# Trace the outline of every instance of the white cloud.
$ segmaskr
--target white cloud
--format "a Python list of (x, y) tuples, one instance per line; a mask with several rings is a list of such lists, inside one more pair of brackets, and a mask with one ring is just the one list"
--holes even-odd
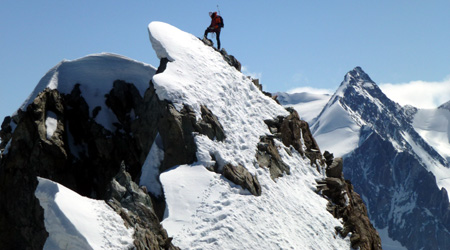
[(450, 77), (447, 77), (445, 80), (438, 82), (413, 81), (406, 83), (395, 84), (389, 83), (384, 83), (379, 85), (382, 91), (392, 100), (402, 105), (411, 105), (418, 108), (435, 108), (446, 102), (450, 101)]
[(322, 89), (310, 87), (299, 87), (290, 90), (286, 92), (290, 94), (296, 93), (300, 93), (305, 92), (315, 94), (330, 94), (330, 95), (334, 93), (335, 92), (329, 89)]

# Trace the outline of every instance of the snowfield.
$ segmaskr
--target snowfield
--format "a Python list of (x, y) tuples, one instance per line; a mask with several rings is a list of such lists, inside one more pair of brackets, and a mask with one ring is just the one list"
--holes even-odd
[(55, 182), (42, 178), (38, 178), (39, 182), (35, 194), (44, 210), (44, 223), (49, 235), (43, 249), (53, 250), (54, 249), (77, 249), (81, 250), (92, 249), (127, 249), (133, 246), (133, 240), (134, 228), (127, 229), (121, 217), (103, 201), (86, 198)]
[[(168, 58), (169, 62), (164, 72), (155, 75), (155, 67), (120, 56), (111, 54), (97, 54), (71, 61), (63, 61), (48, 72), (41, 80), (22, 108), (26, 107), (45, 88), (57, 89), (62, 93), (69, 93), (77, 83), (91, 110), (99, 105), (102, 109), (95, 120), (109, 130), (118, 119), (106, 106), (104, 95), (111, 90), (113, 81), (119, 79), (134, 83), (143, 96), (151, 78), (159, 98), (169, 100), (179, 111), (185, 105), (191, 106), (196, 113), (197, 119), (201, 117), (200, 106), (204, 105), (209, 108), (223, 126), (227, 138), (222, 142), (212, 140), (203, 135), (195, 134), (197, 148), (197, 162), (190, 165), (175, 166), (158, 176), (159, 167), (164, 155), (162, 140), (158, 136), (152, 146), (141, 171), (140, 185), (146, 186), (151, 193), (157, 196), (165, 195), (167, 208), (162, 223), (175, 245), (185, 249), (350, 249), (350, 235), (344, 239), (335, 234), (335, 226), (342, 226), (341, 222), (333, 217), (326, 209), (327, 200), (315, 192), (317, 179), (324, 178), (308, 160), (302, 157), (292, 148), (288, 148), (275, 139), (276, 145), (283, 160), (291, 169), (291, 174), (272, 180), (268, 169), (259, 168), (255, 155), (260, 137), (271, 133), (263, 120), (289, 115), (284, 108), (258, 90), (248, 77), (226, 63), (219, 52), (203, 44), (199, 39), (168, 24), (160, 22), (151, 22), (148, 27), (151, 43), (159, 58)], [(41, 178), (35, 194), (44, 209), (46, 228), (50, 235), (45, 245), (45, 249), (128, 249), (132, 244), (133, 230), (125, 228), (123, 221), (104, 201), (96, 201), (79, 195), (57, 183)], [(258, 197), (227, 180), (221, 175), (206, 169), (216, 164), (221, 168), (228, 163), (243, 166), (258, 178), (262, 188), (262, 195)], [(56, 128), (57, 121), (54, 114), (48, 112), (46, 120), (47, 137), (51, 137)]]
[(91, 115), (94, 108), (100, 107), (102, 108), (94, 120), (110, 131), (114, 131), (115, 127), (111, 124), (118, 122), (114, 114), (105, 104), (105, 96), (112, 88), (114, 80), (122, 80), (133, 83), (140, 92), (142, 97), (149, 85), (149, 81), (156, 71), (153, 66), (119, 55), (108, 53), (100, 53), (91, 55), (75, 60), (64, 60), (48, 71), (45, 75), (39, 82), (33, 91), (21, 107), (23, 111), (35, 99), (40, 92), (47, 88), (52, 89), (57, 89), (60, 93), (69, 94), (73, 89), (76, 84), (80, 84), (80, 89), (82, 94), (89, 106)]
[(415, 129), (441, 156), (445, 158), (450, 162), (450, 110), (442, 108), (436, 109), (420, 109), (414, 117), (413, 125)]
[[(165, 191), (168, 207), (163, 225), (174, 238), (174, 243), (183, 249), (336, 249), (350, 249), (349, 236), (343, 239), (335, 234), (334, 227), (342, 225), (325, 209), (327, 202), (315, 193), (315, 179), (322, 177), (297, 152), (291, 157), (285, 151), (281, 149), (283, 159), (292, 169), (291, 175), (281, 177), (275, 182), (271, 179), (268, 170), (259, 168), (257, 174), (263, 191), (261, 197), (256, 197), (225, 179), (218, 174), (208, 171), (201, 165), (185, 165), (177, 167), (162, 174), (161, 179)], [(279, 144), (280, 149), (285, 147)]]
[[(200, 118), (200, 105), (204, 104), (216, 115), (223, 126), (227, 139), (223, 142), (214, 141), (202, 135), (196, 135), (198, 162), (191, 165), (177, 166), (161, 174), (160, 179), (163, 186), (167, 205), (163, 224), (176, 245), (186, 249), (350, 249), (349, 238), (343, 239), (336, 235), (334, 227), (341, 224), (326, 209), (327, 201), (315, 192), (315, 180), (322, 177), (309, 162), (301, 157), (295, 151), (290, 157), (286, 152), (287, 148), (279, 142), (277, 146), (284, 160), (291, 168), (292, 175), (281, 177), (275, 182), (271, 179), (268, 170), (259, 167), (255, 158), (257, 144), (262, 136), (270, 133), (263, 119), (272, 119), (279, 115), (288, 115), (287, 111), (257, 89), (249, 79), (224, 61), (220, 53), (205, 45), (196, 37), (167, 24), (153, 21), (149, 26), (150, 39), (158, 57), (170, 59), (166, 69), (163, 73), (155, 75), (152, 79), (159, 97), (173, 102), (179, 110), (186, 104), (192, 106)], [(227, 163), (240, 164), (258, 177), (262, 187), (262, 195), (257, 197), (228, 181), (220, 175), (205, 169), (216, 163), (211, 156), (212, 154), (221, 168)]]

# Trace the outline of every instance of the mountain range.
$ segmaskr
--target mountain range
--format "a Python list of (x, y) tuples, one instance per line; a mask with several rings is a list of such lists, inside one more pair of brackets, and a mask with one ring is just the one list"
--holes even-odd
[(360, 67), (356, 67), (345, 75), (343, 82), (332, 96), (322, 95), (277, 93), (282, 104), (296, 108), (299, 113), (307, 111), (305, 119), (310, 123), (312, 132), (322, 150), (327, 150), (344, 159), (344, 176), (350, 179), (356, 190), (362, 197), (368, 209), (370, 218), (382, 237), (383, 249), (450, 249), (450, 208), (448, 192), (450, 185), (450, 167), (449, 163), (450, 145), (450, 115), (449, 102), (435, 109), (420, 109), (410, 106), (403, 107), (388, 98)]
[(306, 249), (381, 249), (380, 237), (367, 216), (367, 208), (349, 180), (343, 179), (343, 159), (322, 153), (307, 124), (295, 110), (281, 106), (254, 81), (240, 72), (240, 63), (224, 50), (215, 50), (209, 43), (166, 23), (153, 22), (148, 25), (150, 42), (161, 64), (156, 67), (122, 56), (108, 53), (90, 55), (76, 60), (64, 60), (48, 71), (17, 112), (5, 118), (0, 129), (0, 244), (3, 249)]

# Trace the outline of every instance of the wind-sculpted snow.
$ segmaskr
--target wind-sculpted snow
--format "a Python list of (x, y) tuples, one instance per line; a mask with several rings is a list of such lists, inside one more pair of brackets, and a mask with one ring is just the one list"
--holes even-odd
[(133, 246), (133, 240), (132, 236), (134, 232), (133, 228), (127, 229), (125, 226), (121, 217), (104, 202), (83, 197), (69, 189), (59, 184), (43, 178), (39, 178), (39, 184), (35, 193), (45, 211), (45, 221), (46, 229), (49, 233), (49, 237), (44, 245), (44, 249), (123, 249), (127, 249)]
[[(320, 178), (316, 170), (303, 160), (296, 151), (291, 157), (285, 151), (281, 150), (283, 161), (292, 167), (291, 174), (278, 179), (276, 183), (271, 179), (267, 170), (259, 168), (257, 172), (263, 191), (261, 197), (256, 197), (241, 188), (226, 180), (218, 174), (208, 171), (201, 165), (183, 165), (162, 174), (161, 179), (165, 191), (168, 207), (163, 225), (174, 238), (175, 244), (184, 249), (336, 249), (350, 249), (348, 237), (344, 239), (336, 235), (333, 229), (341, 224), (325, 209), (327, 201), (320, 198), (314, 190), (316, 189), (315, 179)], [(284, 148), (280, 142), (277, 147)]]
[(47, 72), (21, 107), (24, 111), (30, 103), (32, 103), (36, 96), (46, 88), (57, 89), (60, 93), (67, 94), (73, 90), (75, 84), (80, 84), (82, 95), (88, 103), (90, 108), (90, 114), (97, 107), (102, 107), (95, 120), (100, 124), (111, 131), (115, 129), (112, 123), (117, 122), (115, 116), (105, 104), (105, 94), (109, 93), (115, 80), (123, 80), (134, 84), (142, 96), (147, 88), (150, 80), (156, 70), (154, 67), (122, 56), (108, 53), (90, 55), (76, 60), (64, 60)]
[[(355, 244), (380, 244), (369, 240), (342, 216), (340, 221), (330, 213), (329, 201), (317, 188), (317, 180), (326, 177), (319, 170), (322, 157), (306, 123), (300, 121), (296, 112), (286, 110), (254, 85), (251, 80), (226, 62), (220, 53), (194, 36), (165, 23), (153, 22), (148, 26), (151, 43), (162, 63), (159, 69), (115, 54), (101, 54), (59, 63), (44, 76), (18, 113), (2, 125), (1, 136), (9, 143), (1, 145), (0, 205), (0, 236), (3, 246), (36, 249), (128, 249), (134, 246), (138, 249), (219, 249), (348, 249)], [(258, 148), (266, 148), (263, 139), (270, 140), (270, 151), (257, 159)], [(355, 217), (351, 206), (345, 203), (343, 208)], [(349, 234), (339, 234), (336, 228), (345, 228)], [(356, 215), (365, 218), (365, 206)], [(273, 164), (259, 165), (269, 162), (271, 156), (276, 158)], [(133, 181), (139, 181), (142, 187), (138, 187)], [(2, 232), (11, 231), (10, 236)]]
[[(197, 117), (201, 117), (200, 105), (204, 104), (217, 116), (224, 129), (227, 137), (223, 143), (210, 140), (205, 140), (198, 144), (200, 153), (207, 148), (214, 149), (214, 152), (208, 150), (222, 165), (226, 163), (241, 164), (254, 174), (255, 170), (253, 162), (257, 144), (260, 136), (270, 133), (267, 126), (264, 122), (265, 119), (272, 119), (280, 115), (286, 116), (288, 112), (273, 100), (265, 95), (243, 74), (227, 64), (220, 53), (216, 52), (212, 47), (205, 46), (202, 41), (192, 35), (167, 24), (159, 22), (151, 22), (149, 26), (150, 39), (158, 57), (168, 56), (169, 62), (164, 72), (154, 76), (152, 80), (159, 98), (171, 101), (179, 111), (185, 105), (189, 105), (195, 110)], [(200, 162), (212, 162), (209, 154), (198, 155)]]
[[(174, 237), (174, 244), (186, 249), (340, 249), (349, 249), (349, 238), (343, 239), (335, 234), (334, 227), (340, 224), (326, 209), (326, 200), (315, 193), (315, 179), (322, 176), (313, 168), (296, 151), (289, 155), (285, 146), (278, 141), (277, 146), (284, 160), (291, 167), (291, 175), (282, 177), (275, 183), (270, 177), (269, 170), (258, 166), (255, 157), (260, 137), (271, 133), (263, 120), (288, 115), (287, 111), (270, 98), (266, 96), (244, 75), (226, 63), (220, 53), (205, 45), (196, 37), (167, 24), (159, 22), (151, 22), (148, 27), (151, 41), (158, 57), (168, 59), (167, 67), (163, 72), (155, 75), (152, 79), (158, 97), (172, 102), (179, 111), (185, 105), (191, 106), (196, 113), (197, 119), (201, 116), (200, 105), (207, 106), (223, 126), (226, 138), (223, 142), (212, 140), (203, 135), (198, 135), (194, 138), (197, 145), (197, 160), (194, 164), (177, 166), (161, 174), (161, 181), (166, 199), (167, 207), (163, 224), (170, 236)], [(206, 170), (217, 165), (221, 168), (228, 163), (244, 166), (261, 181), (262, 196), (254, 196), (227, 180), (219, 174)]]

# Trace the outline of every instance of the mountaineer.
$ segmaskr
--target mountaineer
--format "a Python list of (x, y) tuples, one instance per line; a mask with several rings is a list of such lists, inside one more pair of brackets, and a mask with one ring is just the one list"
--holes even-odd
[(210, 26), (206, 29), (204, 34), (204, 38), (207, 38), (207, 34), (210, 33), (214, 33), (216, 34), (217, 44), (217, 49), (220, 50), (220, 36), (221, 28), (225, 27), (224, 26), (223, 20), (221, 16), (216, 14), (218, 13), (216, 12), (209, 12), (209, 14), (211, 18), (211, 22)]

